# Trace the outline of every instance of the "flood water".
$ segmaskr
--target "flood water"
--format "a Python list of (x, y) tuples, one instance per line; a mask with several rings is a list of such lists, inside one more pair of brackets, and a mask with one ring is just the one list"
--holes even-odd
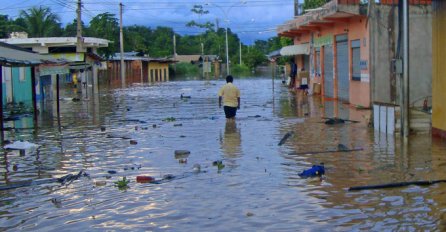
[[(227, 123), (222, 109), (218, 108), (217, 90), (224, 84), (223, 80), (204, 81), (200, 80), (174, 81), (152, 85), (139, 85), (123, 89), (101, 89), (100, 94), (87, 100), (76, 102), (64, 100), (61, 104), (60, 128), (54, 113), (54, 104), (46, 103), (39, 122), (39, 130), (19, 129), (7, 133), (7, 139), (28, 141), (41, 146), (38, 151), (30, 151), (24, 155), (17, 151), (5, 151), (0, 160), (1, 184), (11, 184), (26, 180), (55, 178), (85, 170), (91, 178), (83, 177), (65, 186), (53, 182), (0, 191), (0, 230), (21, 231), (362, 231), (446, 231), (446, 182), (424, 187), (417, 186), (349, 192), (348, 187), (407, 181), (446, 179), (446, 146), (444, 142), (432, 139), (429, 134), (412, 136), (408, 146), (401, 145), (400, 138), (374, 133), (367, 123), (369, 111), (355, 109), (341, 103), (324, 101), (318, 96), (306, 96), (289, 92), (280, 82), (265, 78), (236, 79), (233, 83), (241, 89), (241, 108), (237, 113), (236, 123)], [(299, 173), (322, 161), (325, 165), (325, 178), (300, 179)], [(174, 175), (173, 180), (157, 183), (136, 183), (136, 177), (143, 175), (161, 180), (167, 174)], [(323, 117), (333, 116), (361, 122), (336, 125), (325, 125)], [(127, 189), (121, 190), (113, 185), (124, 176), (131, 181)], [(338, 144), (363, 150), (351, 152), (336, 152)], [(175, 157), (174, 150), (188, 150), (192, 153), (187, 157)], [(279, 147), (279, 142), (286, 133), (291, 131), (295, 134)], [(201, 172), (192, 172), (195, 164), (201, 165)], [(222, 160), (223, 167), (214, 166), (212, 162)], [(63, 97), (72, 97), (72, 92), (66, 90)], [(180, 98), (181, 93), (192, 98)], [(130, 144), (130, 138), (138, 144)]]

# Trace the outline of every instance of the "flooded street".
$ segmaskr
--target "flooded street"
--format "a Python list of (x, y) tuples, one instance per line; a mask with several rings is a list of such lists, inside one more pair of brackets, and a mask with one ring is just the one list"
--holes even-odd
[[(132, 87), (125, 89), (101, 89), (99, 95), (87, 101), (61, 101), (60, 128), (56, 117), (52, 118), (54, 105), (45, 105), (37, 134), (28, 129), (7, 133), (7, 140), (25, 140), (42, 146), (37, 152), (30, 152), (24, 155), (17, 151), (5, 151), (0, 159), (1, 185), (28, 180), (59, 177), (85, 170), (91, 178), (82, 177), (63, 187), (58, 183), (48, 183), (0, 191), (0, 230), (23, 231), (293, 231), (391, 231), (446, 231), (446, 182), (424, 187), (412, 185), (408, 187), (348, 192), (348, 187), (408, 181), (446, 179), (446, 143), (426, 135), (412, 136), (408, 146), (401, 145), (399, 138), (375, 133), (368, 125), (369, 110), (358, 110), (337, 102), (324, 101), (318, 96), (305, 96), (301, 93), (293, 94), (277, 80), (257, 78), (235, 79), (233, 83), (241, 89), (241, 105), (235, 124), (227, 123), (222, 109), (218, 108), (217, 90), (224, 84), (224, 80), (213, 81), (187, 80)], [(325, 164), (325, 178), (301, 178), (297, 175), (314, 164)], [(335, 125), (325, 125), (323, 117), (335, 117), (359, 121)], [(160, 183), (136, 183), (136, 176), (154, 176)], [(130, 179), (127, 190), (119, 190), (113, 183), (123, 178)], [(189, 150), (189, 157), (175, 157), (174, 150)], [(337, 152), (339, 143), (359, 151)], [(295, 132), (282, 146), (277, 145), (287, 132)], [(201, 165), (201, 172), (194, 170), (195, 163)], [(220, 160), (224, 166), (214, 166), (214, 162)], [(173, 175), (174, 179), (165, 179), (167, 174)], [(65, 96), (73, 97), (71, 92), (64, 92)], [(181, 94), (190, 98), (180, 98)]]

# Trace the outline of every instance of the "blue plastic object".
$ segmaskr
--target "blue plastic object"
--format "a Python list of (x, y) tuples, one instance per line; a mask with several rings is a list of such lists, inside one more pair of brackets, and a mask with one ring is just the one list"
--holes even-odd
[(302, 173), (298, 174), (301, 178), (305, 178), (321, 176), (325, 174), (325, 169), (323, 164), (321, 165), (314, 165), (309, 169), (303, 171)]

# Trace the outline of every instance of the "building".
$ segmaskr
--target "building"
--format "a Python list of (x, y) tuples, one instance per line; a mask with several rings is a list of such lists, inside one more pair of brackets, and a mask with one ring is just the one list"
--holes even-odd
[[(31, 127), (26, 123), (36, 125), (37, 115), (37, 102), (38, 95), (41, 95), (41, 84), (36, 77), (40, 74), (54, 74), (56, 75), (68, 73), (68, 69), (65, 61), (55, 60), (12, 45), (0, 42), (0, 78), (2, 81), (2, 87), (0, 90), (0, 129), (3, 140), (4, 119), (12, 123), (11, 128), (22, 127)], [(9, 112), (2, 112), (5, 108)], [(33, 113), (29, 112), (30, 109)], [(25, 118), (31, 119), (26, 120)]]
[[(76, 37), (55, 37), (33, 38), (28, 38), (27, 33), (12, 33), (11, 38), (5, 39), (0, 39), (0, 41), (27, 49), (49, 57), (55, 59), (63, 59), (69, 62), (70, 75), (67, 79), (72, 80), (73, 76), (75, 80), (84, 74), (90, 87), (91, 85), (96, 92), (98, 85), (98, 69), (100, 68), (101, 60), (96, 54), (98, 48), (107, 47), (110, 41), (104, 39), (87, 37), (83, 37), (81, 43), (81, 49), (77, 48), (78, 41)], [(49, 75), (40, 75), (42, 82), (53, 87), (55, 85), (56, 77), (53, 73)]]
[[(167, 58), (156, 58), (145, 56), (136, 52), (126, 52), (123, 56), (124, 61), (125, 65), (125, 74), (126, 84), (143, 83), (162, 82), (170, 80), (169, 64), (177, 62), (175, 60)], [(117, 53), (107, 61), (107, 71), (100, 71), (103, 72), (101, 75), (105, 75), (109, 85), (121, 85), (121, 62), (120, 54)]]
[[(378, 3), (371, 1), (367, 4), (363, 4), (358, 0), (333, 0), (319, 8), (310, 10), (277, 28), (278, 35), (293, 38), (294, 45), (283, 48), (280, 52), (293, 56), (300, 70), (310, 71), (310, 90), (316, 84), (321, 84), (321, 93), (325, 99), (335, 99), (362, 108), (371, 108), (374, 104), (394, 106), (398, 111), (399, 97), (399, 75), (393, 60), (401, 55), (402, 47), (398, 17), (398, 10), (397, 1), (382, 1)], [(432, 23), (432, 10), (431, 1), (417, 1), (413, 0), (409, 8), (410, 27), (410, 86), (409, 101), (413, 107), (421, 107), (426, 99), (431, 95), (432, 81), (432, 46), (425, 42), (430, 40), (432, 33), (432, 28), (424, 26)], [(336, 109), (327, 109), (329, 116), (349, 116), (350, 112), (340, 112)]]
[(433, 1), (433, 19), (432, 25), (433, 35), (432, 39), (433, 51), (433, 68), (432, 75), (433, 73), (432, 84), (432, 132), (433, 136), (438, 136), (446, 139), (446, 104), (442, 101), (446, 100), (446, 47), (444, 43), (446, 40), (446, 2), (441, 0)]
[(210, 73), (213, 72), (214, 77), (217, 78), (221, 76), (221, 60), (219, 56), (217, 55), (181, 55), (175, 54), (174, 59), (180, 63), (189, 63), (198, 65), (202, 70), (203, 77), (209, 77)]

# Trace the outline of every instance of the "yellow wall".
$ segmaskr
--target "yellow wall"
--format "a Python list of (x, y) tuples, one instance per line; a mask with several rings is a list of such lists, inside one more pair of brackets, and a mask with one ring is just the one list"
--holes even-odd
[(433, 66), (432, 89), (432, 121), (433, 133), (437, 135), (446, 135), (446, 103), (445, 105), (446, 97), (446, 1), (438, 0), (433, 3), (434, 10), (433, 25)]
[(169, 74), (168, 63), (161, 63), (149, 62), (148, 67), (148, 82), (154, 82), (165, 81), (169, 81)]

